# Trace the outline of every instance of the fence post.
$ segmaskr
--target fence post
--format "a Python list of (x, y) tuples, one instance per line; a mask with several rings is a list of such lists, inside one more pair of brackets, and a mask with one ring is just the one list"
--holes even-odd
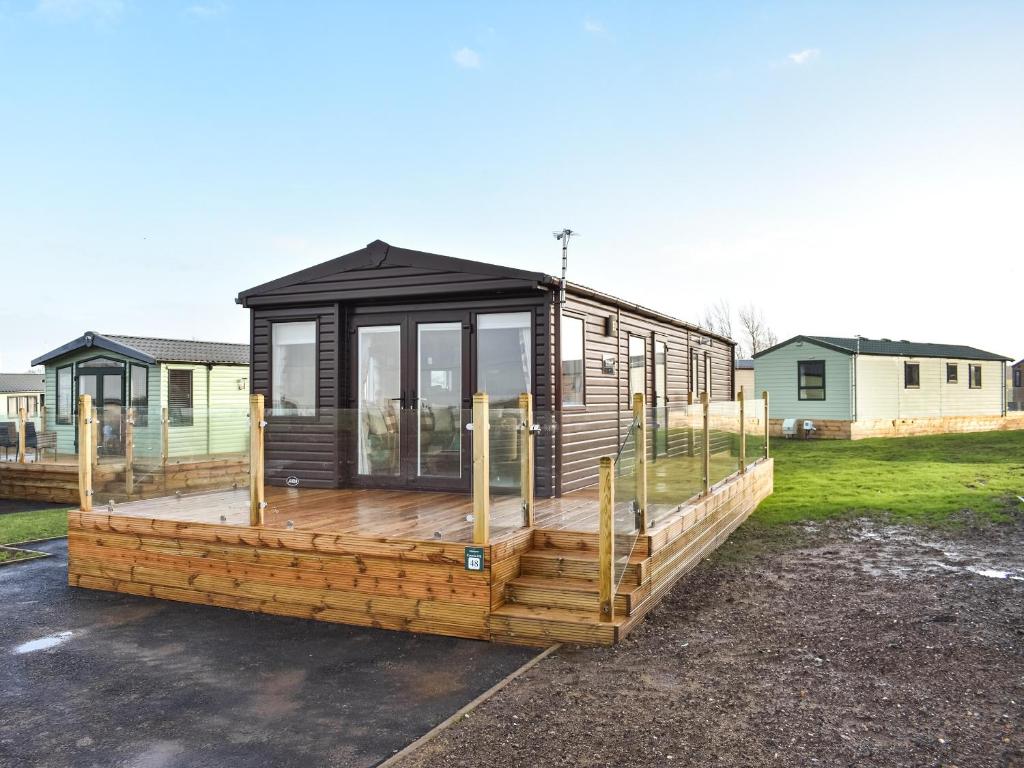
[(488, 395), (484, 393), (475, 393), (473, 397), (472, 461), (473, 465), (472, 485), (473, 493), (473, 544), (484, 546), (489, 544), (489, 514), (490, 510), (489, 485), (489, 414)]
[(648, 526), (647, 477), (648, 465), (646, 415), (645, 399), (643, 393), (635, 393), (633, 400), (633, 416), (636, 427), (635, 449), (636, 453), (635, 488), (634, 496), (638, 514), (638, 528), (641, 534), (646, 534)]
[(602, 456), (599, 463), (599, 600), (600, 620), (607, 622), (614, 621), (614, 520), (613, 516), (615, 492), (614, 487), (614, 463), (611, 456)]
[(23, 408), (18, 408), (18, 434), (17, 457), (17, 463), (26, 463), (26, 437), (25, 433), (26, 421), (26, 410)]
[(711, 487), (710, 466), (711, 445), (710, 430), (710, 400), (708, 391), (701, 392), (701, 401), (703, 408), (703, 495), (708, 495)]
[(250, 526), (260, 526), (264, 524), (265, 495), (264, 484), (264, 445), (265, 419), (264, 396), (260, 394), (254, 394), (249, 397), (250, 405), (250, 432), (249, 463), (250, 487), (249, 491), (250, 501)]
[(524, 518), (524, 527), (530, 527), (534, 526), (535, 502), (534, 469), (535, 465), (535, 447), (532, 429), (533, 419), (533, 402), (532, 395), (528, 393), (522, 393), (519, 398), (519, 407), (522, 413), (523, 425), (521, 432), (521, 490)]
[(765, 389), (763, 392), (764, 416), (764, 458), (766, 459), (770, 457), (769, 444), (769, 392)]
[(747, 470), (746, 453), (746, 433), (745, 410), (745, 399), (742, 387), (737, 396), (739, 407), (739, 415), (740, 423), (739, 438), (740, 442), (739, 449), (740, 474), (745, 474)]
[(92, 511), (92, 458), (93, 448), (92, 443), (94, 434), (92, 421), (93, 417), (92, 399), (90, 395), (86, 394), (79, 397), (78, 410), (78, 450), (80, 510), (87, 512)]
[(124, 457), (125, 463), (125, 493), (129, 496), (133, 494), (134, 488), (134, 477), (133, 473), (134, 453), (134, 429), (135, 409), (129, 406), (126, 413)]

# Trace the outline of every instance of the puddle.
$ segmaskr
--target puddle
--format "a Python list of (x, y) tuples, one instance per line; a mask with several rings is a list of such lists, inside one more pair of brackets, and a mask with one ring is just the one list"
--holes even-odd
[(60, 645), (70, 639), (73, 633), (70, 630), (58, 633), (21, 644), (13, 649), (13, 653), (19, 655), (52, 648)]

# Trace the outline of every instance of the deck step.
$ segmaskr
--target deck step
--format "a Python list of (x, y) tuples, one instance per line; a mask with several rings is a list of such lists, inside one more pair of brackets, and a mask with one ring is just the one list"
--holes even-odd
[[(562, 577), (531, 576), (527, 575), (515, 578), (506, 584), (506, 604), (545, 606), (588, 611), (596, 615), (599, 609), (599, 586), (597, 581)], [(615, 615), (630, 615), (635, 598), (642, 598), (646, 590), (635, 584), (622, 584), (615, 596)]]
[[(532, 549), (521, 556), (521, 574), (525, 576), (539, 576), (551, 578), (565, 578), (595, 581), (599, 577), (598, 554), (594, 551), (550, 549)], [(642, 584), (646, 558), (635, 553), (630, 558), (622, 578), (622, 584)]]
[(619, 616), (612, 622), (602, 622), (595, 611), (560, 608), (548, 608), (529, 605), (507, 604), (491, 612), (489, 622), (492, 637), (495, 641), (537, 646), (544, 646), (559, 642), (576, 643), (592, 645), (612, 645), (617, 641), (618, 628), (628, 619)]

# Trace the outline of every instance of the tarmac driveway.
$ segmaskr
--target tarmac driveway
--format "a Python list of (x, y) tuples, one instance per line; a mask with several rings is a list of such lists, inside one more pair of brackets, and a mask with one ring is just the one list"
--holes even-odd
[(372, 766), (390, 756), (528, 660), (537, 651), (480, 642), (349, 627), (77, 589), (66, 587), (66, 543), (62, 540), (34, 546), (56, 556), (0, 568), (0, 766), (131, 766), (137, 768), (191, 766)]

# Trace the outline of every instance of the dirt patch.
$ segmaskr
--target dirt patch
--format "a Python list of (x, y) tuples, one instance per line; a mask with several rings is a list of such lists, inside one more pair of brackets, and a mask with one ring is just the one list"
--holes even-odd
[(945, 534), (859, 521), (767, 530), (740, 530), (722, 550), (687, 577), (627, 640), (614, 649), (565, 648), (529, 672), (402, 764), (406, 766), (548, 765), (597, 766), (1024, 766), (1024, 527), (1007, 525)]

